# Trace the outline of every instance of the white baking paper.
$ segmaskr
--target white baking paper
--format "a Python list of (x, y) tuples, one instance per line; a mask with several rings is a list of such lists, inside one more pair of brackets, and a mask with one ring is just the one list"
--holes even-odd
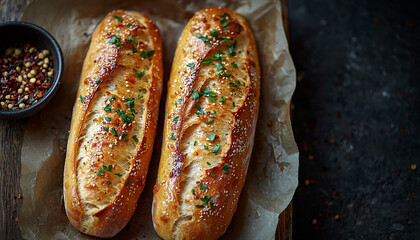
[[(280, 0), (215, 1), (167, 0), (139, 1), (83, 0), (39, 0), (30, 4), (24, 11), (23, 20), (34, 23), (46, 29), (56, 38), (62, 49), (64, 56), (64, 71), (61, 88), (49, 105), (41, 112), (30, 119), (26, 128), (22, 152), (22, 170), (21, 183), (24, 199), (19, 215), (19, 222), (24, 237), (28, 239), (95, 239), (77, 231), (71, 225), (66, 216), (63, 204), (62, 184), (65, 154), (73, 104), (74, 104), (83, 60), (87, 50), (91, 35), (96, 26), (108, 12), (118, 9), (135, 10), (147, 15), (155, 21), (160, 29), (164, 47), (164, 62), (165, 82), (169, 77), (172, 60), (180, 33), (193, 13), (205, 7), (216, 6), (227, 7), (238, 12), (248, 20), (257, 41), (262, 72), (261, 99), (257, 130), (254, 148), (245, 186), (241, 194), (238, 209), (231, 224), (222, 239), (274, 239), (279, 214), (286, 208), (292, 198), (298, 183), (298, 151), (294, 139), (290, 121), (290, 102), (295, 86), (296, 79), (294, 66), (290, 56), (282, 22)], [(159, 239), (153, 228), (151, 217), (152, 192), (156, 177), (160, 151), (157, 146), (153, 155), (145, 188), (139, 200), (137, 210), (128, 225), (114, 239)], [(158, 147), (161, 142), (163, 123), (161, 110), (158, 132), (155, 142)]]

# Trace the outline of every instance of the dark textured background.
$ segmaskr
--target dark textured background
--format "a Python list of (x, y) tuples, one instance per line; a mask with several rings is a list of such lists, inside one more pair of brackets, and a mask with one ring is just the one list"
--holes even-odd
[[(298, 73), (298, 82), (293, 101), (293, 126), (296, 140), (301, 152), (299, 186), (295, 194), (293, 233), (295, 239), (420, 239), (420, 40), (420, 1), (370, 1), (362, 0), (342, 1), (320, 0), (289, 0), (290, 40), (291, 51)], [(411, 164), (417, 164), (417, 170), (411, 170)]]

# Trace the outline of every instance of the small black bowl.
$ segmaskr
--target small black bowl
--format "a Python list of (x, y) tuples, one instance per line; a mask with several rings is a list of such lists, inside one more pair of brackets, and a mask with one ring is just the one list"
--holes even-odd
[(16, 119), (28, 117), (36, 113), (47, 105), (57, 91), (60, 84), (60, 80), (63, 69), (63, 56), (60, 47), (56, 41), (47, 31), (40, 27), (30, 23), (16, 21), (12, 22), (0, 23), (0, 36), (4, 36), (0, 40), (0, 55), (2, 56), (7, 48), (12, 47), (18, 42), (29, 42), (34, 47), (40, 50), (43, 49), (47, 49), (50, 53), (53, 63), (53, 82), (45, 95), (35, 103), (28, 107), (23, 109), (12, 111), (5, 111), (0, 109), (0, 118)]

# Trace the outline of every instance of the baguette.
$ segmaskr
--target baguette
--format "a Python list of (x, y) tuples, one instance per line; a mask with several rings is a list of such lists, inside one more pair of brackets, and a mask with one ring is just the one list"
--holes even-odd
[(93, 236), (105, 238), (114, 236), (127, 224), (134, 212), (139, 197), (144, 187), (153, 147), (158, 116), (158, 110), (162, 87), (162, 47), (160, 34), (156, 25), (147, 17), (136, 12), (119, 10), (109, 13), (97, 27), (93, 33), (91, 43), (84, 62), (72, 118), (65, 165), (64, 182), (64, 198), (66, 213), (72, 225), (80, 231)]
[(158, 234), (164, 239), (217, 239), (225, 232), (236, 210), (239, 196), (244, 184), (253, 145), (259, 105), (260, 70), (255, 41), (250, 28), (244, 18), (229, 9), (217, 7), (210, 7), (197, 12), (188, 23), (183, 31), (177, 46), (168, 87), (164, 132), (161, 157), (156, 184), (154, 188), (153, 212), (153, 223)]

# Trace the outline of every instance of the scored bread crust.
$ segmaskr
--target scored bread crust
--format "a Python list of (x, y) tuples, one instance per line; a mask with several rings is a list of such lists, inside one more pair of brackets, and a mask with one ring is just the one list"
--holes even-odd
[(225, 232), (236, 210), (239, 196), (244, 184), (253, 145), (259, 104), (260, 80), (260, 70), (255, 41), (250, 28), (244, 18), (229, 9), (217, 7), (210, 7), (197, 12), (190, 20), (182, 32), (174, 58), (168, 90), (162, 151), (157, 180), (154, 190), (153, 207), (152, 211), (154, 227), (162, 239), (217, 239)]
[(64, 177), (64, 200), (67, 216), (74, 227), (84, 233), (98, 237), (113, 237), (127, 224), (134, 212), (139, 197), (143, 189), (152, 152), (158, 116), (158, 110), (162, 87), (162, 45), (159, 30), (152, 20), (137, 12), (120, 10), (109, 13), (96, 28), (92, 36), (92, 40), (83, 65), (76, 102), (74, 106), (66, 157)]

